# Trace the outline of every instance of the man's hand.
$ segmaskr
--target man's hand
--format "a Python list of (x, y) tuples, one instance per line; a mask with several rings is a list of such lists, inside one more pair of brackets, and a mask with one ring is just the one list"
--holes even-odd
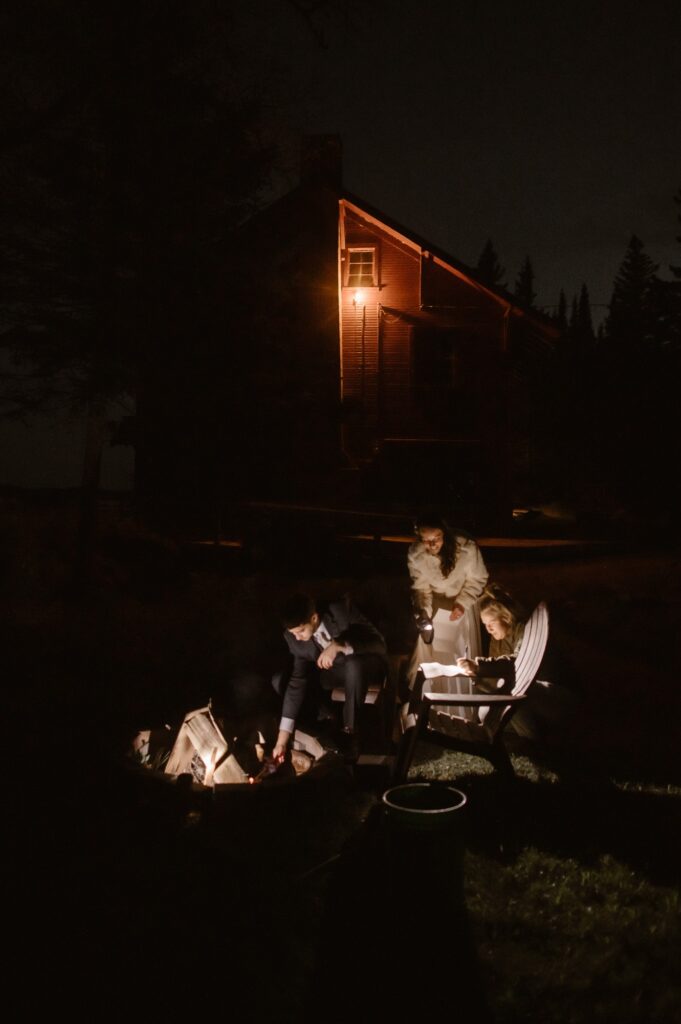
[(452, 607), (449, 617), (451, 621), (457, 621), (465, 614), (465, 610), (463, 606), (457, 602), (455, 602)]
[(280, 729), (276, 743), (272, 751), (272, 760), (275, 764), (279, 765), (283, 763), (290, 738), (290, 732)]
[(345, 653), (344, 647), (333, 640), (321, 653), (317, 660), (317, 666), (321, 669), (330, 669), (336, 658), (339, 653)]
[(477, 666), (475, 662), (469, 659), (461, 657), (457, 659), (456, 665), (461, 668), (466, 676), (473, 677), (477, 675)]

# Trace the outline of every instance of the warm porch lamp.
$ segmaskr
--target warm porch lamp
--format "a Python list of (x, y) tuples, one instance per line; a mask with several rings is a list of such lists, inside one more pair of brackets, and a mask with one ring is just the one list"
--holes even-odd
[(364, 292), (360, 289), (355, 289), (353, 296), (353, 305), (356, 307), (364, 304)]

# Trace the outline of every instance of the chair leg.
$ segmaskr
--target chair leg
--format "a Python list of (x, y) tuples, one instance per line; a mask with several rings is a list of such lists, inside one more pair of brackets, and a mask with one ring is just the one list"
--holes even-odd
[(381, 716), (382, 736), (386, 746), (386, 750), (390, 748), (392, 737), (393, 725), (395, 714), (395, 704), (394, 689), (389, 671), (387, 672), (384, 681), (380, 698), (381, 702)]
[(418, 725), (413, 725), (405, 731), (399, 742), (394, 773), (395, 782), (401, 783), (406, 781), (413, 758), (418, 737)]
[(502, 742), (496, 743), (490, 748), (489, 759), (496, 770), (503, 776), (507, 778), (514, 778), (515, 774), (511, 759), (507, 751)]

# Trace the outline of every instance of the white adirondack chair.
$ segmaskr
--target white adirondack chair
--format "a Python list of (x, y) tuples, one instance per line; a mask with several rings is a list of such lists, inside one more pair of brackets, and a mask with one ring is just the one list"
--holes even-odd
[[(503, 733), (519, 704), (525, 699), (529, 688), (536, 678), (546, 647), (548, 636), (548, 611), (543, 601), (534, 610), (526, 624), (522, 642), (514, 664), (513, 688), (507, 693), (452, 694), (435, 692), (427, 687), (429, 682), (421, 669), (417, 675), (414, 695), (410, 701), (409, 722), (399, 744), (395, 774), (398, 780), (405, 779), (410, 768), (417, 742), (422, 739), (456, 750), (483, 757), (492, 763), (497, 770), (508, 775), (514, 775), (511, 761), (503, 742)], [(456, 716), (448, 716), (442, 730), (434, 726), (431, 711), (440, 707), (472, 707), (488, 709), (483, 721), (472, 722)]]

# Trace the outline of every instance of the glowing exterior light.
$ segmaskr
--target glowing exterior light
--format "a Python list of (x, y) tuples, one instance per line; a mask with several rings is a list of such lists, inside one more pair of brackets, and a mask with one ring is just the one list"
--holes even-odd
[(353, 304), (356, 306), (364, 304), (364, 292), (359, 289), (355, 291), (353, 297)]

